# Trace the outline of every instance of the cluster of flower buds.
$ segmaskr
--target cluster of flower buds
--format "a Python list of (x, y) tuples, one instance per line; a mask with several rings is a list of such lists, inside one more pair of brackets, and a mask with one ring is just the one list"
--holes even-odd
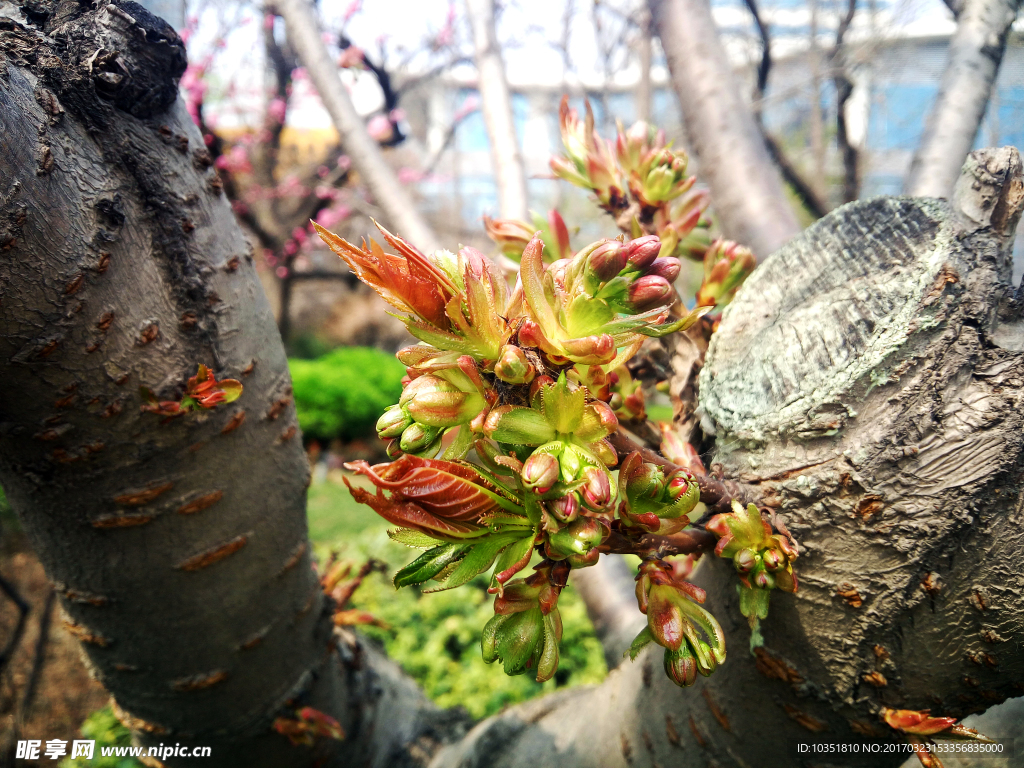
[(640, 452), (633, 452), (624, 461), (619, 472), (619, 481), (622, 497), (619, 509), (619, 516), (625, 526), (660, 535), (669, 535), (678, 531), (690, 524), (689, 513), (694, 510), (699, 500), (699, 487), (692, 475), (683, 470), (677, 470), (666, 476), (659, 466), (643, 461)]
[(797, 551), (787, 536), (775, 533), (754, 504), (748, 504), (746, 508), (734, 500), (731, 513), (715, 515), (705, 526), (719, 537), (715, 552), (719, 557), (730, 558), (739, 574), (742, 586), (740, 590), (741, 613), (748, 618), (752, 626), (768, 615), (769, 593), (774, 587), (790, 593), (797, 591), (797, 582), (792, 565), (797, 556)]
[(557, 606), (558, 597), (569, 569), (558, 564), (542, 563), (529, 578), (516, 580), (506, 585), (502, 594), (495, 599), (494, 608), (495, 614), (483, 628), (481, 643), (483, 660), (487, 663), (502, 660), (506, 675), (516, 675), (535, 669), (537, 682), (544, 682), (553, 676), (558, 666), (562, 626)]
[(647, 615), (648, 623), (634, 641), (628, 653), (634, 658), (648, 643), (653, 642), (665, 648), (664, 663), (666, 674), (677, 684), (684, 687), (694, 684), (698, 672), (705, 676), (709, 675), (726, 659), (725, 636), (716, 618), (700, 605), (707, 597), (703, 590), (676, 577), (671, 565), (661, 560), (643, 560), (637, 576), (636, 594), (640, 610)]
[[(668, 472), (632, 453), (613, 478), (618, 456), (611, 439), (622, 421), (645, 420), (644, 391), (625, 366), (645, 341), (687, 328), (713, 307), (726, 303), (754, 265), (748, 250), (708, 238), (707, 194), (694, 188), (685, 153), (667, 146), (664, 135), (640, 122), (610, 144), (597, 135), (589, 106), (584, 120), (563, 101), (559, 114), (566, 155), (551, 162), (557, 175), (594, 192), (598, 202), (632, 238), (602, 239), (573, 252), (567, 227), (556, 210), (532, 221), (486, 220), (487, 232), (500, 248), (505, 268), (518, 263), (518, 279), (511, 289), (500, 266), (472, 248), (426, 254), (381, 227), (389, 252), (373, 241), (356, 246), (318, 226), (319, 235), (361, 278), (402, 314), (407, 328), (420, 342), (397, 353), (407, 372), (400, 400), (380, 417), (376, 427), (394, 461), (385, 464), (349, 463), (346, 467), (366, 477), (377, 492), (349, 485), (353, 496), (394, 525), (391, 538), (424, 552), (394, 575), (395, 587), (435, 583), (428, 591), (455, 588), (488, 571), (495, 613), (482, 632), (484, 661), (502, 661), (507, 674), (535, 671), (538, 681), (550, 679), (557, 667), (561, 628), (556, 601), (572, 569), (592, 566), (605, 551), (634, 551), (644, 558), (637, 581), (637, 599), (649, 622), (631, 649), (632, 654), (651, 641), (664, 647), (666, 673), (680, 685), (692, 684), (697, 673), (708, 675), (726, 658), (721, 627), (702, 606), (705, 593), (685, 580), (688, 571), (659, 558), (676, 544), (671, 540), (697, 516), (702, 465), (692, 445), (666, 437), (667, 455), (681, 467)], [(720, 515), (708, 527), (732, 538), (719, 549), (753, 551), (750, 568), (745, 554), (735, 556), (747, 591), (760, 595), (773, 586), (795, 589), (789, 539), (741, 532)], [(682, 267), (679, 256), (705, 260), (705, 277), (697, 307), (682, 318), (672, 318), (676, 282)], [(323, 588), (342, 598), (350, 588), (337, 568), (327, 574)], [(755, 615), (763, 615), (757, 597), (744, 603)], [(533, 576), (517, 578), (539, 556)]]
[(600, 365), (611, 371), (621, 365), (638, 350), (644, 336), (660, 336), (687, 327), (697, 320), (702, 310), (697, 310), (676, 321), (668, 322), (670, 305), (675, 301), (673, 283), (680, 271), (680, 263), (675, 257), (658, 257), (662, 245), (656, 236), (646, 236), (624, 243), (617, 240), (598, 241), (577, 252), (572, 259), (556, 261), (549, 265), (543, 264), (541, 240), (533, 239), (524, 252), (520, 267), (525, 319), (517, 331), (520, 345), (539, 349), (555, 365), (570, 361), (584, 365)]
[(576, 110), (568, 107), (568, 97), (563, 97), (559, 110), (561, 134), (566, 156), (553, 158), (550, 162), (551, 170), (559, 177), (575, 185), (592, 191), (595, 195), (599, 206), (605, 210), (613, 213), (628, 207), (628, 200), (620, 171), (614, 153), (608, 143), (597, 134), (594, 125), (594, 115), (587, 101), (585, 119), (581, 121)]
[(640, 421), (647, 419), (644, 393), (640, 381), (634, 379), (626, 366), (621, 366), (608, 374), (610, 391), (608, 403), (620, 420), (627, 421), (633, 420)]
[(739, 288), (756, 266), (756, 258), (749, 249), (732, 241), (719, 239), (713, 242), (704, 255), (704, 278), (697, 294), (697, 305), (702, 306), (714, 306), (721, 307), (731, 302)]
[(391, 441), (388, 453), (394, 458), (403, 453), (432, 458), (439, 452), (443, 434), (448, 430), (465, 424), (476, 430), (481, 429), (488, 404), (489, 393), (471, 356), (461, 356), (456, 366), (436, 369), (431, 373), (422, 373), (407, 384), (398, 403), (385, 411), (376, 424), (378, 436)]
[(483, 426), (484, 432), (497, 443), (535, 448), (523, 466), (525, 483), (529, 482), (533, 489), (547, 485), (552, 477), (564, 484), (573, 484), (582, 481), (588, 468), (601, 470), (618, 462), (615, 452), (605, 438), (617, 428), (617, 419), (607, 404), (597, 400), (587, 403), (587, 390), (569, 381), (564, 372), (556, 382), (547, 376), (535, 379), (530, 388), (530, 406), (502, 405), (491, 409)]
[(244, 386), (236, 379), (225, 379), (218, 381), (207, 366), (199, 364), (197, 374), (187, 380), (185, 393), (180, 400), (174, 401), (168, 400), (160, 401), (152, 391), (145, 387), (140, 387), (140, 395), (143, 402), (140, 410), (169, 418), (192, 411), (212, 409), (218, 405), (233, 402), (241, 396)]
[(484, 223), (487, 234), (498, 246), (504, 256), (518, 266), (525, 248), (538, 232), (545, 246), (545, 259), (549, 261), (572, 258), (573, 254), (570, 243), (570, 234), (562, 217), (556, 209), (551, 209), (546, 220), (537, 213), (532, 213), (532, 223), (516, 219), (492, 219), (484, 215)]

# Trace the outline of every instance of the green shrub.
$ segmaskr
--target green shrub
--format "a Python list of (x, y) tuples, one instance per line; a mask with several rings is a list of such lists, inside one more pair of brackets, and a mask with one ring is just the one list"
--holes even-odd
[(82, 738), (96, 740), (93, 758), (66, 758), (60, 762), (59, 768), (143, 768), (142, 763), (131, 757), (101, 757), (101, 747), (131, 747), (131, 733), (115, 716), (110, 706), (91, 712), (80, 728)]
[(290, 359), (289, 363), (299, 424), (306, 436), (327, 440), (338, 438), (349, 440), (372, 436), (377, 418), (389, 406), (397, 402), (402, 392), (401, 380), (406, 369), (394, 356), (377, 349), (357, 347), (341, 347), (315, 360)]

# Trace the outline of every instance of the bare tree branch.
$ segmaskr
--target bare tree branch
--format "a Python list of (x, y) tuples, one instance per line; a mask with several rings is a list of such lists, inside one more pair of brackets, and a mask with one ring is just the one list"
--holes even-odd
[[(851, 202), (859, 197), (859, 150), (850, 142), (846, 112), (846, 105), (853, 92), (853, 84), (848, 75), (848, 63), (845, 56), (844, 39), (852, 23), (856, 10), (856, 0), (848, 0), (848, 8), (837, 29), (835, 44), (828, 55), (828, 60), (837, 94), (836, 114), (837, 124), (837, 141), (843, 160), (844, 173), (843, 186), (843, 202)], [(957, 164), (958, 173), (962, 158)]]
[(764, 124), (763, 113), (763, 103), (772, 64), (770, 31), (768, 26), (762, 19), (756, 0), (744, 0), (753, 17), (761, 38), (762, 46), (762, 57), (758, 69), (754, 105), (754, 117), (770, 156), (781, 172), (784, 179), (788, 183), (809, 213), (816, 218), (820, 218), (828, 212), (828, 206), (818, 195), (816, 191), (791, 162), (779, 142), (773, 137)]
[(1007, 35), (1020, 7), (1020, 0), (964, 0), (956, 31), (949, 43), (949, 58), (933, 108), (927, 120), (921, 141), (914, 155), (905, 185), (907, 194), (918, 196), (947, 197), (951, 194), (961, 166), (972, 146), (985, 113), (1006, 46)]

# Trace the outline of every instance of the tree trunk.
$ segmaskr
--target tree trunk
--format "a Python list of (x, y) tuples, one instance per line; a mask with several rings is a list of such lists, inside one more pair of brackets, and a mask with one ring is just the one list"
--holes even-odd
[(379, 146), (369, 135), (338, 75), (338, 68), (331, 60), (312, 8), (306, 0), (274, 0), (273, 6), (285, 21), (288, 38), (314, 85), (341, 138), (342, 145), (360, 176), (372, 194), (375, 202), (388, 217), (388, 224), (396, 233), (426, 252), (436, 250), (441, 246), (432, 230), (419, 212), (412, 197), (398, 179), (384, 158)]
[(498, 193), (500, 217), (525, 220), (528, 214), (528, 198), (524, 163), (515, 128), (512, 102), (495, 27), (495, 0), (466, 0), (466, 9), (474, 40), (476, 64), (482, 111), (489, 139), (492, 161)]
[(936, 100), (928, 119), (920, 143), (915, 152), (904, 188), (911, 195), (939, 197), (948, 197), (951, 193), (961, 165), (973, 145), (993, 88), (1006, 46), (1007, 36), (1020, 6), (1019, 0), (965, 0), (958, 15), (958, 25), (949, 45), (949, 57)]
[[(299, 439), (284, 352), (247, 246), (221, 190), (200, 135), (177, 95), (177, 78), (185, 68), (184, 46), (171, 28), (130, 1), (98, 6), (35, 5), (29, 22), (0, 17), (0, 308), (0, 481), (59, 595), (69, 631), (81, 640), (93, 672), (111, 692), (140, 741), (211, 746), (218, 766), (253, 768), (312, 765), (338, 744), (322, 741), (315, 750), (294, 746), (270, 728), (273, 720), (307, 704), (337, 717), (350, 735), (341, 755), (360, 764), (402, 765), (392, 754), (432, 726), (437, 713), (385, 662), (369, 667), (372, 651), (339, 647), (332, 639), (331, 613), (311, 566), (304, 511), (309, 470)], [(139, 386), (147, 386), (164, 399), (177, 398), (200, 363), (244, 383), (244, 394), (234, 404), (170, 420), (140, 412)], [(405, 709), (424, 713), (387, 728), (374, 728), (376, 706), (399, 697)]]
[[(651, 652), (613, 672), (601, 687), (564, 692), (508, 710), (464, 735), (465, 717), (434, 708), (397, 669), (356, 636), (330, 630), (330, 613), (310, 568), (303, 512), (307, 467), (295, 433), (284, 354), (240, 233), (207, 165), (204, 147), (173, 87), (184, 55), (175, 34), (132, 2), (95, 8), (34, 6), (31, 23), (0, 19), (0, 133), (6, 143), (0, 166), (9, 183), (0, 200), (0, 478), (58, 592), (69, 624), (141, 742), (212, 745), (217, 766), (472, 766), (793, 765), (811, 730), (848, 744), (870, 729), (892, 742), (876, 717), (880, 703), (958, 715), (994, 704), (1024, 686), (1024, 606), (1020, 605), (1024, 319), (1008, 282), (1010, 238), (1024, 202), (1021, 162), (1014, 149), (971, 156), (954, 207), (940, 201), (883, 198), (834, 211), (763, 263), (726, 312), (700, 377), (704, 424), (719, 433), (719, 458), (728, 474), (762, 490), (801, 541), (800, 592), (773, 596), (763, 649), (748, 655), (749, 629), (738, 611), (732, 567), (709, 558), (698, 577), (728, 635), (729, 658), (711, 677), (682, 692), (662, 675)], [(139, 412), (138, 384), (173, 398), (201, 361), (246, 383), (237, 403), (170, 421)], [(339, 718), (347, 740), (296, 748), (270, 729), (274, 718), (307, 704)], [(830, 755), (833, 765), (895, 766), (901, 753)]]
[(666, 55), (673, 85), (679, 99), (688, 136), (699, 164), (700, 178), (709, 185), (716, 213), (725, 236), (747, 245), (762, 259), (800, 231), (777, 168), (772, 162), (746, 100), (742, 96), (719, 39), (707, 0), (648, 0), (654, 23)]

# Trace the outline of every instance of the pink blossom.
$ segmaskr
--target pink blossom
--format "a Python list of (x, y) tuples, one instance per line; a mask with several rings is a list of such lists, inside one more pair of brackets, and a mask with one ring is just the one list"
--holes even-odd
[(397, 123), (405, 119), (405, 113), (403, 109), (399, 108), (396, 108), (389, 113), (389, 118), (393, 123)]
[(361, 10), (362, 0), (353, 0), (346, 9), (343, 15), (344, 22), (347, 22)]
[(397, 174), (399, 182), (403, 184), (411, 184), (419, 181), (423, 178), (423, 174), (419, 171), (415, 169), (407, 167), (400, 167)]
[(351, 166), (351, 162), (350, 158), (346, 155), (340, 155), (337, 161), (337, 166), (344, 171), (348, 171)]
[(267, 113), (270, 119), (279, 124), (283, 124), (285, 119), (287, 107), (285, 100), (279, 97), (274, 97), (267, 106)]
[(285, 244), (283, 248), (284, 253), (288, 256), (294, 256), (298, 251), (298, 245), (295, 241), (290, 239)]
[(342, 50), (338, 59), (338, 66), (341, 68), (352, 68), (359, 69), (363, 68), (364, 56), (364, 51), (355, 45), (352, 45)]
[(301, 227), (295, 227), (292, 232), (292, 236), (300, 245), (305, 243), (307, 239), (307, 233), (305, 229)]
[(382, 141), (390, 137), (392, 130), (391, 124), (385, 116), (381, 115), (376, 115), (371, 118), (367, 124), (367, 131), (371, 137), (378, 141)]
[(289, 273), (288, 268), (282, 265), (277, 267), (275, 273), (278, 278), (283, 279), (287, 277)]
[(273, 14), (268, 13), (264, 14), (263, 21), (263, 26), (264, 30), (269, 31), (273, 29), (275, 18)]
[(317, 174), (319, 178), (323, 179), (327, 177), (330, 173), (330, 169), (325, 165), (320, 165), (317, 169)]

